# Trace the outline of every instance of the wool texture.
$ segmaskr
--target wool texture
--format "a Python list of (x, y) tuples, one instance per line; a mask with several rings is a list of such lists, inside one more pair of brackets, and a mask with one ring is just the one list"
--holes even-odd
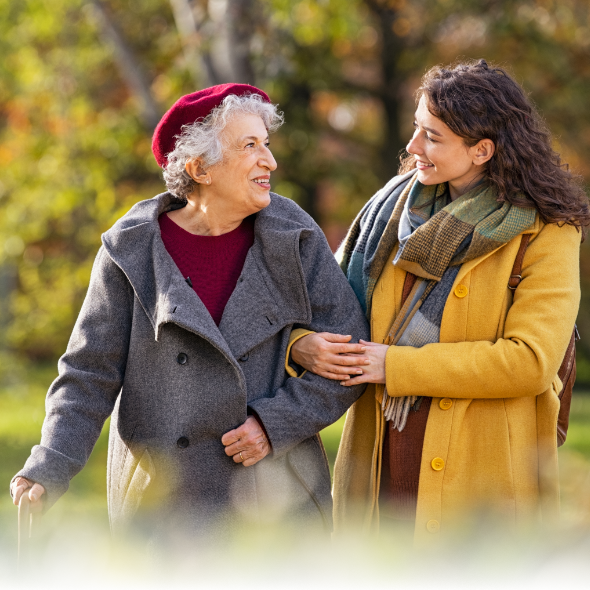
[[(400, 185), (390, 194), (374, 200), (352, 227), (344, 247), (343, 259), (349, 281), (357, 294), (361, 286), (366, 289), (361, 303), (366, 311), (370, 314), (370, 303), (376, 282), (395, 244), (400, 244), (393, 264), (417, 276), (417, 280), (386, 338), (385, 344), (419, 348), (427, 344), (438, 342), (443, 311), (461, 264), (489, 253), (531, 227), (537, 218), (535, 209), (518, 207), (506, 202), (499, 202), (494, 188), (484, 181), (451, 202), (447, 183), (429, 186), (424, 185), (414, 176), (408, 181)], [(394, 398), (384, 394), (382, 404), (385, 418), (400, 431), (404, 428), (411, 408), (418, 398), (414, 396)], [(385, 217), (390, 210), (392, 214), (384, 225)]]
[[(300, 380), (286, 375), (283, 362), (293, 326), (369, 338), (367, 321), (319, 226), (292, 201), (271, 193), (271, 203), (256, 215), (253, 243), (218, 327), (172, 260), (163, 243), (158, 219), (163, 213), (183, 206), (172, 194), (168, 193), (138, 203), (106, 233), (91, 274), (90, 286), (67, 349), (59, 364), (59, 375), (49, 391), (41, 440), (18, 475), (40, 483), (46, 488), (46, 510), (67, 490), (71, 478), (86, 464), (107, 417), (111, 416), (107, 477), (108, 506), (112, 532), (119, 534), (132, 525), (153, 536), (186, 534), (189, 539), (223, 533), (244, 523), (280, 523), (282, 531), (292, 525), (327, 532), (331, 529), (332, 509), (330, 473), (318, 432), (338, 419), (363, 392), (364, 386), (343, 387), (338, 383), (307, 372)], [(227, 456), (220, 438), (246, 421), (249, 412), (257, 415), (267, 431), (273, 454), (247, 469)]]
[(204, 236), (191, 234), (178, 225), (165, 213), (159, 216), (160, 229), (165, 247), (184, 277), (202, 301), (215, 322), (219, 326), (226, 305), (236, 285), (249, 250), (254, 243), (254, 216), (248, 217), (233, 231), (217, 236)]
[(256, 87), (246, 84), (227, 83), (206, 88), (180, 97), (164, 115), (154, 130), (152, 141), (152, 151), (159, 167), (166, 168), (168, 154), (173, 151), (178, 137), (182, 132), (183, 126), (192, 124), (205, 118), (230, 95), (242, 96), (248, 94), (259, 94), (265, 101), (270, 103), (270, 99), (266, 93)]

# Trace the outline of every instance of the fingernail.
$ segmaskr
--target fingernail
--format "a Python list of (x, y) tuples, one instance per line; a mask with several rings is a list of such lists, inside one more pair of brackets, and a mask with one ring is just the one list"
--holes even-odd
[(344, 383), (346, 382), (342, 381), (341, 380), (340, 385), (344, 386), (346, 384)]
[(360, 369), (356, 371), (356, 374), (360, 375), (363, 374), (363, 371)]
[(35, 494), (31, 494), (30, 496), (30, 500), (33, 502), (36, 502), (37, 500), (37, 496)]
[(366, 346), (362, 346), (361, 349), (362, 352), (366, 351)]
[(370, 364), (370, 360), (368, 359), (364, 361), (365, 366), (366, 365), (369, 365)]

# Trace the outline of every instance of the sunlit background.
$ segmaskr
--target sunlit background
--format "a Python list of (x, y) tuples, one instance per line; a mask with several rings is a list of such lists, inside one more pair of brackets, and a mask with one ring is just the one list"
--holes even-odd
[[(298, 202), (318, 221), (335, 249), (360, 206), (397, 170), (398, 155), (411, 134), (415, 90), (424, 71), (434, 64), (481, 57), (507, 68), (526, 89), (553, 131), (556, 148), (588, 185), (590, 175), (590, 2), (584, 0), (95, 0), (0, 0), (0, 403), (0, 480), (6, 491), (0, 498), (0, 553), (0, 568), (10, 567), (16, 536), (16, 515), (7, 493), (9, 481), (38, 440), (44, 412), (43, 397), (56, 372), (56, 359), (63, 352), (85, 292), (101, 233), (138, 201), (163, 191), (162, 177), (150, 151), (151, 133), (159, 118), (179, 96), (207, 86), (230, 81), (251, 83), (264, 89), (286, 114), (286, 125), (270, 140), (279, 168), (272, 178), (273, 190)], [(590, 531), (590, 394), (590, 320), (590, 249), (582, 246), (583, 298), (579, 316), (578, 375), (568, 441), (560, 451), (565, 528), (578, 536)], [(73, 482), (70, 491), (46, 517), (45, 527), (57, 529), (71, 516), (77, 516), (106, 533), (106, 435), (104, 431), (88, 466)], [(332, 462), (336, 454), (342, 420), (322, 433)]]

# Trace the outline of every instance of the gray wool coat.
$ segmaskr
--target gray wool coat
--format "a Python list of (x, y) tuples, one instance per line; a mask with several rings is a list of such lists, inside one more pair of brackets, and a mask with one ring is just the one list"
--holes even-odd
[[(186, 282), (162, 243), (158, 222), (160, 213), (181, 206), (169, 192), (139, 203), (105, 233), (92, 272), (89, 289), (65, 353), (59, 362), (59, 375), (48, 392), (42, 438), (18, 475), (40, 482), (47, 490), (46, 507), (52, 505), (67, 489), (70, 481), (85, 465), (106, 419), (112, 414), (109, 442), (108, 477), (108, 504), (112, 530), (119, 531), (142, 517), (152, 530), (163, 530), (167, 525), (205, 532), (241, 522), (305, 522), (331, 529), (332, 514), (330, 475), (319, 431), (339, 418), (364, 390), (362, 386), (348, 388), (310, 373), (298, 379), (287, 376), (283, 363), (293, 326), (353, 335), (354, 340), (370, 337), (366, 317), (317, 224), (292, 201), (271, 193), (271, 204), (256, 215), (254, 243), (248, 254), (240, 277), (218, 328), (199, 298)], [(220, 437), (243, 423), (253, 410), (264, 424), (273, 452), (254, 467), (244, 467), (225, 455)]]

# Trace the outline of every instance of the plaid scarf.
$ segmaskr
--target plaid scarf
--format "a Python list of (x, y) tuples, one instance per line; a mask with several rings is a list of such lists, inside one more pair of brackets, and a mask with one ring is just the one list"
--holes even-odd
[[(385, 343), (390, 345), (421, 347), (427, 344), (439, 342), (441, 321), (445, 305), (461, 265), (468, 261), (491, 252), (532, 226), (536, 217), (536, 211), (497, 201), (495, 190), (486, 183), (482, 182), (454, 201), (450, 201), (447, 184), (424, 186), (413, 174), (408, 180), (391, 182), (374, 196), (358, 215), (340, 249), (341, 265), (366, 313), (370, 317), (372, 297), (375, 285), (395, 245), (400, 244), (393, 263), (418, 277), (412, 289), (390, 329)], [(415, 396), (396, 398), (389, 397), (386, 390), (382, 404), (385, 417), (400, 431), (404, 429), (410, 409), (420, 400)]]

